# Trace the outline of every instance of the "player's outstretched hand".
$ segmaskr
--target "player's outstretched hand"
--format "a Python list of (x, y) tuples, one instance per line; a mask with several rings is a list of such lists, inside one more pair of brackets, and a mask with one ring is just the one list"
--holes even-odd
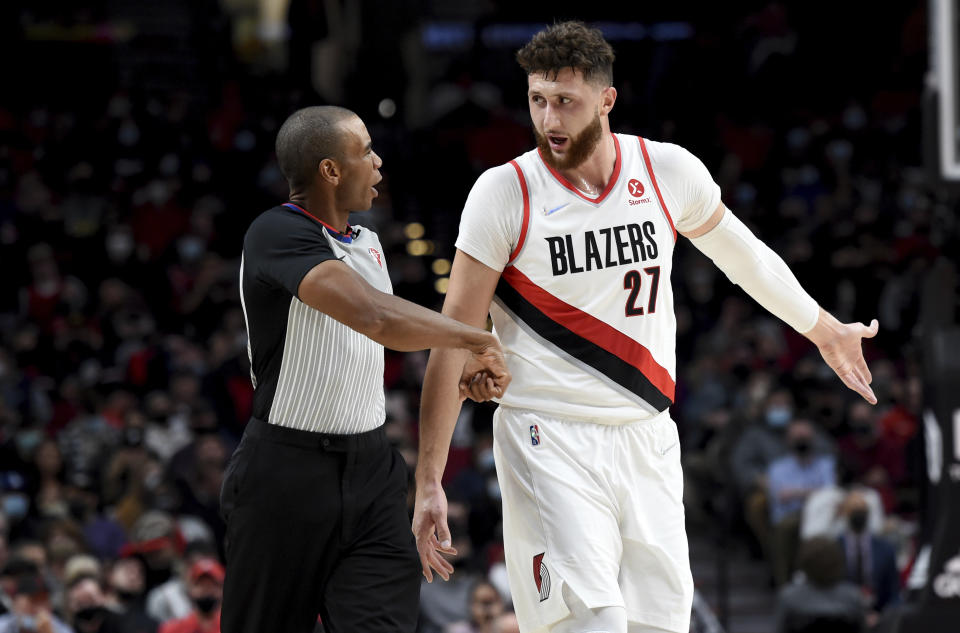
[(461, 399), (469, 398), (478, 402), (486, 401), (503, 395), (512, 378), (507, 368), (502, 350), (498, 343), (494, 342), (469, 355), (463, 367), (459, 385)]
[(451, 546), (452, 541), (447, 521), (447, 499), (440, 483), (431, 485), (417, 486), (414, 516), (412, 526), (422, 567), (422, 572), (428, 583), (433, 581), (433, 570), (446, 581), (455, 569), (441, 554), (455, 555), (458, 551)]
[(879, 326), (877, 319), (872, 320), (869, 327), (861, 323), (842, 323), (821, 308), (819, 318), (814, 328), (806, 335), (818, 348), (826, 363), (831, 367), (846, 386), (858, 393), (871, 404), (877, 404), (877, 398), (869, 385), (872, 381), (872, 375), (864, 359), (861, 343), (862, 338), (872, 338), (877, 334)]

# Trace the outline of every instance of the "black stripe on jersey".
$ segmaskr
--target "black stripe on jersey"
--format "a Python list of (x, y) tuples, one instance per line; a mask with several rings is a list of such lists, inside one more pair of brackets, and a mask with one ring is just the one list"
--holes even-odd
[(495, 296), (503, 305), (540, 336), (568, 354), (596, 370), (613, 382), (619, 385), (640, 397), (659, 412), (666, 410), (672, 404), (672, 400), (662, 392), (639, 370), (614, 354), (556, 322), (523, 297), (513, 286), (501, 278), (496, 289)]

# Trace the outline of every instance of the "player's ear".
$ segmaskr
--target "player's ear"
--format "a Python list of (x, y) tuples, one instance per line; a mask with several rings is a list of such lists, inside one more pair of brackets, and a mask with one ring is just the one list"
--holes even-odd
[(332, 158), (325, 158), (318, 164), (318, 173), (323, 180), (334, 185), (338, 185), (341, 177), (341, 171), (339, 165)]
[(617, 90), (612, 85), (602, 89), (599, 110), (599, 114), (602, 116), (608, 115), (612, 109), (616, 100), (617, 94)]

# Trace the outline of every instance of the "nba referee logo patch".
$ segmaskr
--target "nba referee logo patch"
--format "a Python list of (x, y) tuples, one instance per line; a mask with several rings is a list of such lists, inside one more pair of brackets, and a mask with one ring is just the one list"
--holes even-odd
[(538, 427), (537, 425), (531, 425), (530, 430), (531, 444), (534, 446), (538, 446), (540, 443), (540, 439)]
[(543, 560), (545, 553), (541, 553), (533, 557), (533, 566), (534, 578), (541, 602), (549, 598), (550, 592), (550, 576), (546, 566)]

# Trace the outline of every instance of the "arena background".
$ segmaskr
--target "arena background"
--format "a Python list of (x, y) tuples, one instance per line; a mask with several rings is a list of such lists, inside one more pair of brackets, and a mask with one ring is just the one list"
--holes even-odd
[[(0, 53), (6, 78), (0, 101), (0, 308), (0, 567), (24, 555), (40, 561), (60, 614), (70, 621), (62, 590), (77, 570), (98, 569), (116, 598), (115, 560), (133, 557), (149, 588), (183, 571), (184, 543), (208, 540), (223, 547), (216, 500), (224, 464), (243, 430), (252, 396), (237, 283), (242, 235), (254, 216), (287, 197), (272, 150), (277, 127), (294, 108), (329, 102), (349, 107), (364, 118), (384, 163), (380, 197), (359, 222), (379, 230), (397, 295), (439, 310), (463, 201), (476, 176), (532, 147), (523, 76), (512, 56), (544, 22), (577, 17), (601, 27), (616, 50), (614, 130), (681, 144), (703, 159), (720, 186), (726, 203), (784, 257), (813, 297), (842, 320), (881, 321), (880, 335), (864, 345), (880, 404), (865, 407), (823, 366), (810, 343), (761, 310), (683, 239), (678, 248), (673, 276), (678, 318), (678, 398), (672, 412), (680, 427), (687, 479), (685, 491), (700, 631), (771, 632), (777, 592), (771, 568), (779, 554), (773, 526), (756, 527), (757, 474), (788, 448), (766, 421), (784, 413), (814, 422), (823, 452), (835, 458), (838, 487), (867, 486), (878, 493), (884, 517), (875, 526), (895, 548), (899, 587), (911, 605), (924, 598), (924, 576), (907, 585), (918, 551), (934, 530), (922, 410), (957, 383), (924, 376), (924, 309), (936, 312), (939, 326), (955, 323), (956, 193), (935, 171), (937, 104), (924, 98), (930, 46), (927, 3), (786, 2), (638, 3), (616, 10), (593, 3), (293, 0), (292, 5), (266, 0), (103, 0), (95, 2), (4, 3), (0, 11)], [(469, 584), (486, 574), (503, 590), (498, 493), (490, 462), (490, 406), (467, 406), (457, 427), (447, 475), (460, 582), (424, 587), (422, 631), (434, 632), (455, 619), (466, 619)], [(387, 352), (388, 432), (412, 466), (416, 459), (418, 397), (426, 355)]]

